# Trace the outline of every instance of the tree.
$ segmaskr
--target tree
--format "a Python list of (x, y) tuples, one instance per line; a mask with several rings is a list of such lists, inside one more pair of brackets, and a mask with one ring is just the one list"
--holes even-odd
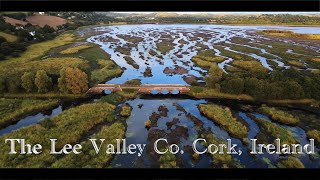
[(22, 83), (22, 87), (27, 91), (25, 92), (31, 92), (33, 91), (35, 86), (34, 83), (35, 78), (33, 73), (29, 72), (25, 72), (21, 78)]
[(58, 78), (58, 85), (59, 91), (63, 93), (67, 93), (68, 91), (67, 87), (67, 83), (66, 78), (67, 80), (66, 75), (66, 68), (64, 68), (60, 70), (60, 78)]
[(10, 93), (15, 93), (19, 92), (19, 91), (21, 87), (21, 78), (18, 76), (11, 76), (7, 77), (6, 81), (6, 85), (7, 89)]
[(6, 88), (5, 78), (0, 76), (0, 93), (4, 93), (5, 92)]
[(250, 95), (253, 96), (255, 95), (257, 90), (259, 86), (259, 80), (257, 78), (253, 77), (254, 78), (247, 78), (245, 81), (245, 93)]
[(18, 33), (19, 41), (29, 41), (33, 40), (33, 36), (27, 31), (23, 29), (19, 30)]
[(211, 88), (215, 88), (219, 85), (216, 84), (221, 80), (223, 73), (222, 69), (219, 68), (217, 64), (214, 64), (210, 67), (209, 71), (209, 75), (205, 78), (206, 84), (206, 85)]
[(4, 55), (0, 53), (0, 61), (3, 60), (5, 60), (5, 56)]
[(44, 93), (49, 91), (52, 85), (52, 83), (51, 79), (44, 70), (38, 70), (35, 77), (35, 85), (37, 86), (39, 94), (40, 93)]
[(283, 95), (285, 98), (292, 99), (298, 99), (304, 97), (304, 93), (303, 89), (301, 85), (295, 81), (288, 81), (284, 83), (283, 84), (283, 93), (284, 91)]
[(45, 25), (42, 29), (44, 33), (54, 33), (55, 32), (54, 28), (51, 27), (47, 25)]
[(88, 89), (88, 77), (86, 73), (77, 68), (73, 68), (67, 67), (68, 68), (63, 68), (60, 72), (60, 77), (58, 80), (58, 86), (60, 91), (66, 93), (80, 94), (86, 92)]
[(0, 44), (4, 42), (8, 42), (7, 41), (4, 37), (0, 36)]
[(244, 89), (244, 80), (240, 78), (234, 78), (236, 79), (231, 79), (227, 81), (224, 82), (222, 86), (223, 91), (229, 93), (235, 94), (239, 94), (243, 93)]

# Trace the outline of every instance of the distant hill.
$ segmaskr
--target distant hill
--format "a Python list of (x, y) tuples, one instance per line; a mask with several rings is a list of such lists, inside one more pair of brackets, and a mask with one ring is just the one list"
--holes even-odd
[(38, 25), (38, 26), (42, 27), (46, 25), (47, 25), (56, 29), (57, 29), (57, 27), (66, 23), (67, 23), (67, 20), (64, 19), (56, 16), (40, 15), (35, 15), (33, 16), (29, 16), (25, 19), (29, 22), (34, 25)]

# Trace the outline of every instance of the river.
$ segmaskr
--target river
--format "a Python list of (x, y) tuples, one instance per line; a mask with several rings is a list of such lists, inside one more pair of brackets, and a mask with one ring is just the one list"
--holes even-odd
[[(120, 25), (114, 26), (97, 27), (94, 29), (105, 33), (90, 37), (86, 41), (100, 45), (103, 50), (109, 54), (115, 63), (124, 69), (123, 74), (106, 82), (120, 84), (132, 79), (140, 79), (143, 84), (187, 84), (185, 77), (195, 77), (199, 83), (203, 82), (207, 71), (195, 65), (190, 59), (198, 53), (197, 43), (201, 43), (214, 51), (216, 56), (221, 56), (219, 50), (212, 45), (222, 42), (233, 44), (230, 39), (234, 37), (246, 38), (258, 44), (262, 42), (265, 37), (253, 37), (252, 32), (265, 29), (275, 29), (290, 30), (299, 33), (320, 33), (320, 28), (315, 27), (241, 26), (199, 25)], [(209, 102), (205, 99), (198, 100), (175, 98), (154, 98), (142, 99), (138, 98), (122, 103), (129, 104), (133, 109), (131, 115), (127, 118), (126, 143), (147, 143), (147, 149), (140, 157), (135, 155), (116, 155), (110, 167), (132, 168), (143, 167), (159, 167), (157, 156), (152, 153), (150, 149), (154, 138), (166, 138), (171, 142), (176, 143), (186, 153), (177, 155), (178, 167), (190, 167), (203, 168), (212, 167), (211, 158), (208, 154), (201, 155), (198, 160), (192, 159), (193, 154), (190, 150), (192, 142), (199, 137), (204, 129), (210, 131), (221, 139), (232, 139), (244, 153), (240, 156), (234, 154), (233, 158), (238, 159), (243, 166), (249, 168), (262, 168), (275, 167), (281, 156), (268, 154), (260, 155), (250, 155), (250, 145), (245, 144), (240, 140), (232, 137), (224, 130), (200, 113), (197, 106)], [(41, 113), (26, 117), (17, 123), (0, 131), (1, 135), (26, 126), (37, 123), (46, 118), (55, 116), (62, 112), (61, 105), (46, 115)], [(248, 139), (255, 138), (260, 131), (259, 126), (247, 114), (251, 114), (270, 122), (269, 118), (257, 113), (247, 112), (237, 108), (233, 108), (232, 113), (247, 123), (250, 129)], [(274, 55), (274, 59), (268, 59), (253, 53), (244, 53), (260, 61), (262, 65), (270, 70), (274, 70), (270, 63), (275, 61), (279, 67), (290, 68), (282, 63), (282, 58)], [(303, 145), (308, 143), (305, 131), (299, 127), (293, 127), (277, 124), (293, 133), (294, 137)], [(299, 155), (298, 157), (307, 168), (320, 168), (319, 156)], [(168, 53), (164, 54), (157, 50), (157, 43), (172, 38), (174, 46)], [(116, 51), (117, 46), (129, 48), (131, 57), (139, 67), (134, 67), (125, 60), (126, 55)], [(167, 67), (173, 69), (180, 66), (187, 71), (170, 74), (163, 73)], [(140, 42), (131, 43), (120, 35), (143, 38)], [(223, 71), (233, 59), (225, 56), (226, 60), (218, 64)], [(260, 47), (252, 45), (251, 48), (256, 48), (263, 54), (273, 55)], [(144, 124), (147, 119), (152, 120), (152, 127), (148, 130)], [(143, 73), (147, 67), (151, 70), (153, 76), (144, 76)], [(151, 55), (151, 50), (157, 54)], [(233, 51), (237, 53), (243, 52)]]

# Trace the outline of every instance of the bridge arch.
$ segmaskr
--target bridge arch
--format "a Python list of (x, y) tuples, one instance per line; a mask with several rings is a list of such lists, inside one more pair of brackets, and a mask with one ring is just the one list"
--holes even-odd
[(154, 95), (155, 95), (159, 93), (158, 90), (156, 90), (154, 89), (149, 92)]
[(180, 94), (180, 91), (178, 90), (171, 90), (170, 93), (174, 95)]
[(169, 94), (169, 90), (165, 89), (163, 89), (162, 91), (161, 89), (161, 94), (165, 95), (168, 94)]
[(109, 95), (112, 93), (112, 90), (108, 89), (106, 89), (102, 91), (104, 93), (102, 94)]

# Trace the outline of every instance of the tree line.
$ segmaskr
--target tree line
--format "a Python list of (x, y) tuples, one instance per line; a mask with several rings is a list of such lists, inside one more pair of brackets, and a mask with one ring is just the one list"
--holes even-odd
[(15, 57), (19, 57), (21, 53), (22, 53), (27, 49), (26, 47), (31, 44), (48, 40), (54, 39), (58, 34), (53, 28), (47, 25), (43, 27), (35, 26), (29, 23), (23, 26), (19, 27), (14, 26), (9, 23), (6, 23), (3, 17), (1, 15), (0, 17), (0, 31), (13, 35), (17, 36), (17, 41), (13, 42), (8, 42), (5, 38), (1, 37), (0, 38), (0, 60), (5, 60), (7, 56), (8, 57), (10, 56)]
[[(272, 24), (279, 25), (283, 24), (302, 25), (320, 25), (320, 16), (306, 16), (302, 15), (284, 14), (263, 14), (258, 16), (254, 16), (248, 15), (249, 16), (239, 15), (216, 16), (208, 14), (209, 15), (191, 15), (171, 16), (165, 17), (167, 16), (153, 16), (152, 21), (160, 23), (202, 23), (207, 24), (205, 23), (218, 24)], [(121, 21), (130, 23), (134, 24), (148, 22), (150, 21), (150, 16), (133, 16), (129, 17), (121, 17)]]
[(9, 92), (10, 93), (24, 92), (31, 93), (36, 92), (41, 93), (54, 92), (58, 91), (62, 93), (73, 94), (80, 94), (85, 93), (88, 89), (88, 84), (89, 82), (87, 74), (81, 70), (77, 68), (66, 67), (60, 70), (59, 78), (53, 75), (49, 75), (45, 70), (39, 70), (34, 73), (32, 72), (25, 72), (21, 77), (17, 77), (19, 76), (3, 78), (5, 77), (0, 77), (0, 92), (3, 93)]
[(206, 78), (206, 85), (209, 87), (221, 92), (235, 94), (247, 94), (253, 96), (254, 98), (263, 100), (266, 99), (296, 99), (309, 98), (320, 99), (320, 73), (313, 73), (309, 71), (300, 71), (293, 68), (282, 70), (275, 70), (270, 73), (263, 76), (257, 77), (256, 75), (249, 72), (243, 73), (237, 73), (227, 74), (222, 71), (217, 65), (213, 65), (209, 70), (209, 74)]

